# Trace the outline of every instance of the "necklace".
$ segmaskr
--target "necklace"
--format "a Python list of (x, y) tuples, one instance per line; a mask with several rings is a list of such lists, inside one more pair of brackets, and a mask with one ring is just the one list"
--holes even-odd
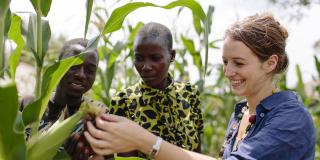
[[(238, 129), (238, 134), (239, 132), (241, 122), (244, 117), (245, 114), (249, 114), (248, 111), (248, 105), (247, 105), (245, 106), (244, 106), (239, 114), (237, 115), (236, 120), (232, 125), (229, 133), (226, 137), (224, 142), (220, 150), (219, 155), (221, 157), (222, 157), (226, 146), (229, 144), (232, 139), (231, 138), (235, 131)], [(249, 116), (248, 120), (249, 124), (245, 129), (245, 133), (240, 138), (236, 138), (236, 139), (232, 147), (232, 152), (237, 150), (239, 145), (241, 142), (246, 136), (255, 123), (256, 121), (256, 115), (249, 115)]]

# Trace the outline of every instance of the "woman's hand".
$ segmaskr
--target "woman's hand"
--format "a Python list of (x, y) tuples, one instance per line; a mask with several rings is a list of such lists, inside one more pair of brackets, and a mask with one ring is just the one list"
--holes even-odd
[(128, 152), (139, 148), (142, 152), (143, 147), (142, 146), (144, 142), (142, 142), (145, 136), (153, 136), (152, 134), (132, 121), (131, 121), (126, 118), (114, 115), (104, 114), (99, 117), (96, 117), (96, 126), (95, 128), (91, 122), (87, 122), (88, 132), (84, 132), (85, 137), (90, 144), (95, 153), (102, 155), (107, 155), (115, 153)]

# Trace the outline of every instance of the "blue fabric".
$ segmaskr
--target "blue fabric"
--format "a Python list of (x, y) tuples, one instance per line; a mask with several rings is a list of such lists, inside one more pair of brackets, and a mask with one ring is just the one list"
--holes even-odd
[[(238, 160), (242, 159), (251, 160), (255, 159), (264, 160), (271, 160), (275, 159), (280, 160), (314, 160), (315, 152), (315, 128), (310, 114), (301, 102), (299, 102), (297, 95), (290, 91), (281, 91), (283, 92), (278, 92), (262, 100), (256, 109), (256, 122), (249, 131), (248, 134), (239, 145), (236, 151), (231, 152), (233, 144), (236, 138), (238, 127), (234, 132), (227, 142), (223, 154), (223, 159), (232, 160)], [(232, 127), (237, 121), (236, 117), (240, 113), (242, 108), (246, 105), (246, 101), (238, 103), (235, 107), (235, 111), (231, 118), (226, 135), (228, 135)]]

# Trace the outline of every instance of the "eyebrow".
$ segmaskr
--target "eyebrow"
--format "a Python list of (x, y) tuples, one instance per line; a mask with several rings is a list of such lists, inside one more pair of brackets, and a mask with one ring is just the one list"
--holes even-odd
[(237, 58), (233, 58), (231, 59), (238, 60), (246, 60), (246, 59), (239, 57), (235, 57)]
[[(236, 60), (247, 60), (245, 58), (239, 57), (234, 57), (231, 59)], [(223, 56), (222, 59), (226, 59), (227, 58)]]

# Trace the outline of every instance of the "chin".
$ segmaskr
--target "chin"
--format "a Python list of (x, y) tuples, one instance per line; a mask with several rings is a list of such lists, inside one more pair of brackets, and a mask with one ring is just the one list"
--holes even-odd
[(233, 89), (231, 90), (234, 95), (239, 96), (245, 96), (245, 93), (242, 91), (238, 89)]

